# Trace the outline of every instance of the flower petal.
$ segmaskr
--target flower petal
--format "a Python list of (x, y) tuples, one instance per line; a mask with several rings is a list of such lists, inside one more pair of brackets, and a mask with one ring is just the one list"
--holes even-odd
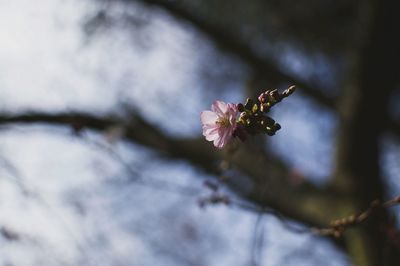
[(218, 138), (216, 138), (213, 142), (214, 146), (220, 149), (222, 149), (224, 145), (222, 145), (222, 138), (220, 137)]
[(219, 138), (215, 139), (213, 143), (214, 143), (214, 146), (220, 149), (221, 149), (227, 144), (231, 141), (232, 137), (232, 130), (234, 130), (230, 127), (219, 128)]
[(206, 140), (209, 141), (213, 141), (217, 139), (218, 137), (219, 139), (219, 137), (218, 133), (212, 133), (214, 134), (209, 134), (205, 135)]
[(228, 110), (228, 106), (225, 102), (219, 101), (214, 101), (211, 107), (211, 110), (218, 114), (218, 115), (223, 116)]
[(231, 113), (236, 113), (238, 110), (237, 111), (238, 107), (237, 109), (237, 104), (231, 103), (226, 104), (228, 105), (228, 108)]
[(208, 110), (206, 111), (201, 112), (201, 121), (204, 125), (209, 124), (215, 124), (218, 118), (218, 116), (215, 112), (209, 111)]
[(228, 118), (229, 120), (230, 126), (231, 124), (233, 128), (234, 127), (236, 126), (236, 119), (237, 115), (235, 114), (230, 114)]
[(218, 131), (219, 127), (215, 125), (213, 126), (209, 126), (207, 125), (203, 127), (203, 135), (207, 137), (207, 135), (218, 134)]

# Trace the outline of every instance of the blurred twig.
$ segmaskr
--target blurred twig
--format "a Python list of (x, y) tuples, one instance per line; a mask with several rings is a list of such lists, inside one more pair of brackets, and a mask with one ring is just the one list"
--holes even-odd
[(330, 226), (323, 228), (312, 228), (310, 229), (312, 233), (320, 235), (331, 236), (337, 238), (341, 237), (346, 230), (359, 225), (363, 223), (367, 220), (376, 212), (380, 209), (389, 208), (400, 204), (400, 196), (398, 196), (385, 202), (381, 202), (378, 200), (373, 201), (369, 207), (365, 210), (360, 213), (351, 215), (343, 218), (331, 221)]
[(264, 207), (260, 207), (249, 203), (233, 199), (226, 195), (222, 194), (215, 190), (210, 196), (200, 199), (200, 206), (205, 206), (208, 204), (224, 204), (228, 206), (235, 207), (253, 212), (262, 215), (266, 214), (271, 215), (277, 218), (287, 230), (296, 233), (303, 234), (305, 233), (332, 237), (337, 238), (341, 237), (346, 230), (361, 224), (367, 220), (376, 212), (380, 209), (389, 208), (395, 206), (400, 205), (400, 195), (394, 198), (384, 202), (376, 200), (371, 203), (370, 207), (360, 213), (351, 215), (343, 218), (332, 220), (329, 226), (325, 227), (301, 227), (293, 225), (290, 221), (290, 219), (278, 211), (274, 209)]
[(265, 228), (263, 218), (263, 214), (259, 214), (256, 221), (254, 228), (253, 239), (250, 250), (251, 254), (251, 265), (254, 266), (262, 265), (262, 259), (264, 244), (264, 232)]
[(100, 141), (96, 141), (85, 138), (85, 142), (92, 145), (96, 148), (102, 151), (107, 155), (117, 162), (122, 165), (127, 172), (129, 176), (129, 181), (136, 184), (163, 191), (177, 193), (182, 196), (187, 196), (192, 197), (197, 195), (200, 193), (200, 189), (193, 187), (188, 186), (163, 180), (146, 175), (146, 177), (134, 168), (133, 168), (131, 163), (127, 163), (123, 157), (110, 146)]

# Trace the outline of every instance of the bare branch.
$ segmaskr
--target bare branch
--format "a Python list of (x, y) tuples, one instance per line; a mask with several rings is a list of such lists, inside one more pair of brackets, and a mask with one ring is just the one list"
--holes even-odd
[(183, 20), (190, 23), (212, 40), (218, 46), (224, 51), (238, 57), (246, 63), (257, 73), (268, 78), (271, 83), (289, 83), (294, 84), (311, 97), (321, 104), (328, 107), (333, 108), (335, 103), (333, 99), (326, 96), (322, 88), (316, 88), (316, 86), (311, 86), (306, 82), (281, 70), (277, 63), (270, 59), (261, 56), (254, 52), (254, 51), (248, 43), (241, 40), (234, 35), (228, 32), (222, 28), (206, 20), (184, 8), (178, 5), (168, 1), (158, 0), (119, 0), (125, 2), (138, 2), (153, 6), (160, 7), (172, 14), (175, 18)]
[[(299, 187), (290, 187), (287, 182), (289, 174), (288, 167), (275, 157), (267, 156), (259, 151), (255, 151), (243, 145), (230, 159), (230, 163), (242, 173), (240, 180), (243, 181), (244, 175), (248, 177), (248, 186), (244, 186), (234, 178), (228, 179), (227, 185), (240, 196), (261, 206), (269, 206), (279, 211), (292, 219), (314, 226), (321, 226), (327, 223), (331, 217), (329, 210), (332, 206), (331, 195), (328, 191), (315, 187), (310, 183), (305, 182)], [(214, 150), (202, 139), (179, 139), (168, 136), (136, 114), (131, 114), (129, 122), (115, 116), (109, 115), (102, 118), (83, 113), (65, 113), (51, 114), (35, 112), (30, 113), (17, 115), (0, 114), (0, 125), (41, 123), (56, 125), (68, 126), (78, 131), (86, 129), (98, 131), (103, 131), (110, 127), (123, 125), (125, 130), (124, 139), (158, 151), (160, 155), (168, 159), (184, 159), (200, 169), (209, 173), (218, 175), (220, 171), (217, 162), (226, 159), (226, 154)], [(263, 188), (267, 187), (267, 191)]]
[[(292, 224), (289, 218), (284, 215), (277, 210), (266, 207), (261, 207), (244, 202), (232, 199), (223, 194), (214, 193), (208, 198), (204, 198), (203, 201), (207, 204), (224, 204), (228, 206), (238, 208), (262, 215), (271, 215), (278, 219), (285, 228), (289, 231), (300, 234), (312, 234), (331, 237), (337, 239), (341, 238), (346, 231), (352, 228), (359, 226), (367, 221), (372, 216), (381, 210), (400, 205), (400, 195), (384, 202), (377, 200), (373, 201), (367, 209), (357, 214), (352, 214), (343, 218), (332, 220), (329, 224), (329, 226), (323, 227), (313, 227), (297, 226)], [(340, 242), (336, 243), (340, 245)]]
[(361, 213), (357, 214), (353, 214), (347, 217), (331, 221), (330, 226), (323, 228), (311, 228), (309, 232), (320, 235), (331, 236), (337, 238), (341, 237), (346, 230), (359, 225), (363, 223), (379, 210), (383, 208), (389, 208), (400, 204), (400, 196), (394, 198), (382, 203), (378, 200), (373, 201), (369, 207)]
[[(224, 51), (228, 52), (244, 61), (256, 72), (268, 78), (273, 83), (288, 83), (295, 84), (300, 90), (320, 104), (331, 109), (336, 109), (336, 100), (327, 96), (324, 92), (323, 88), (317, 88), (316, 85), (311, 85), (299, 78), (282, 71), (276, 62), (260, 56), (254, 52), (250, 45), (218, 26), (198, 16), (192, 12), (171, 2), (160, 0), (120, 0), (118, 1), (131, 2), (135, 1), (162, 8), (166, 10), (176, 18), (189, 22), (213, 41)], [(389, 120), (386, 126), (392, 132), (396, 134), (396, 136), (400, 136), (400, 121)]]

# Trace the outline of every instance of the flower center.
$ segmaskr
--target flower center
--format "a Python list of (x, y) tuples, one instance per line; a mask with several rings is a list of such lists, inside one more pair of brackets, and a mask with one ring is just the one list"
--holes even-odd
[(226, 117), (221, 117), (217, 119), (216, 124), (226, 127), (227, 126), (230, 124), (229, 119)]

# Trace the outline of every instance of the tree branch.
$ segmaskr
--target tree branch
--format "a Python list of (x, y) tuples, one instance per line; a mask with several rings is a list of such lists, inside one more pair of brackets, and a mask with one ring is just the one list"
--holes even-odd
[[(321, 227), (332, 219), (330, 209), (334, 206), (330, 193), (307, 182), (298, 187), (289, 187), (288, 182), (289, 168), (276, 158), (255, 151), (243, 146), (228, 160), (232, 165), (243, 174), (238, 178), (232, 178), (228, 180), (229, 187), (240, 196), (261, 206), (268, 206), (277, 210), (284, 215), (290, 218), (309, 225)], [(202, 139), (181, 139), (173, 138), (164, 134), (158, 129), (147, 122), (137, 114), (132, 114), (129, 121), (111, 115), (99, 117), (84, 113), (64, 113), (52, 114), (37, 112), (32, 112), (24, 114), (15, 115), (9, 114), (0, 114), (0, 125), (27, 124), (35, 124), (42, 123), (51, 125), (68, 126), (79, 132), (84, 129), (99, 131), (104, 131), (111, 127), (118, 126), (124, 128), (125, 134), (124, 138), (128, 141), (134, 142), (155, 150), (167, 158), (183, 159), (202, 170), (212, 174), (219, 174), (220, 172), (217, 162), (225, 160), (227, 155), (221, 152), (217, 152)], [(247, 185), (243, 185), (244, 176), (248, 176)], [(267, 190), (264, 189), (267, 185)]]
[(378, 200), (373, 201), (368, 208), (360, 213), (351, 215), (343, 218), (334, 220), (330, 222), (330, 226), (323, 228), (311, 228), (310, 232), (321, 235), (329, 235), (337, 238), (341, 237), (346, 230), (360, 225), (368, 220), (374, 213), (378, 212), (378, 210), (390, 208), (396, 206), (400, 204), (400, 196), (394, 198), (382, 203)]
[(316, 88), (316, 86), (311, 86), (306, 82), (299, 78), (282, 71), (276, 62), (260, 56), (254, 52), (254, 51), (248, 43), (241, 40), (234, 35), (228, 32), (222, 28), (206, 20), (184, 8), (178, 5), (168, 1), (158, 0), (119, 0), (123, 2), (138, 2), (153, 6), (162, 8), (167, 11), (176, 18), (190, 23), (212, 40), (221, 50), (238, 57), (246, 63), (253, 69), (253, 71), (266, 77), (273, 83), (287, 83), (294, 84), (311, 97), (321, 104), (328, 107), (333, 108), (335, 103), (333, 99), (326, 96), (322, 88)]
[[(232, 199), (225, 195), (218, 193), (218, 191), (214, 191), (209, 197), (202, 198), (200, 202), (201, 206), (203, 207), (209, 204), (221, 204), (246, 210), (260, 214), (272, 215), (281, 221), (282, 225), (289, 231), (300, 234), (312, 234), (326, 236), (330, 236), (338, 239), (343, 236), (344, 232), (352, 228), (359, 226), (367, 221), (372, 216), (379, 213), (379, 210), (386, 209), (400, 205), (400, 195), (384, 202), (377, 200), (373, 201), (367, 209), (359, 213), (355, 213), (343, 218), (332, 220), (328, 226), (319, 228), (315, 227), (298, 227), (288, 222), (288, 218), (283, 215), (277, 210), (265, 207), (260, 207)], [(388, 224), (386, 228), (381, 228), (379, 229), (386, 229), (388, 234), (391, 234), (392, 241), (399, 243), (400, 240), (398, 231), (390, 227), (394, 224)]]
[[(392, 93), (398, 83), (398, 77), (399, 71), (397, 65), (400, 58), (399, 48), (400, 42), (397, 36), (397, 11), (400, 7), (398, 0), (371, 0), (370, 29), (363, 46), (358, 52), (358, 63), (357, 70), (340, 99), (341, 106), (338, 112), (340, 116), (340, 123), (338, 132), (335, 176), (333, 183), (337, 190), (353, 197), (352, 202), (342, 206), (340, 217), (347, 213), (354, 213), (360, 209), (366, 209), (374, 199), (382, 200), (386, 196), (387, 188), (382, 173), (381, 155), (382, 156), (380, 139), (389, 122), (388, 104)], [(373, 219), (345, 235), (347, 245), (354, 264), (366, 266), (395, 265), (400, 265), (400, 258), (398, 250), (380, 228), (390, 220), (390, 215), (387, 209), (381, 208), (382, 215), (377, 219)]]
[[(218, 26), (213, 24), (190, 11), (171, 2), (160, 0), (117, 0), (129, 3), (135, 1), (149, 5), (162, 8), (178, 19), (180, 19), (190, 23), (212, 40), (221, 50), (229, 53), (239, 58), (249, 65), (254, 71), (270, 79), (271, 83), (287, 83), (294, 84), (303, 92), (318, 103), (330, 109), (336, 109), (336, 103), (335, 99), (326, 96), (322, 88), (318, 88), (314, 85), (312, 86), (298, 77), (295, 77), (281, 70), (279, 66), (274, 62), (256, 54), (250, 45)], [(389, 119), (387, 123), (386, 127), (398, 137), (400, 137), (400, 122)]]

